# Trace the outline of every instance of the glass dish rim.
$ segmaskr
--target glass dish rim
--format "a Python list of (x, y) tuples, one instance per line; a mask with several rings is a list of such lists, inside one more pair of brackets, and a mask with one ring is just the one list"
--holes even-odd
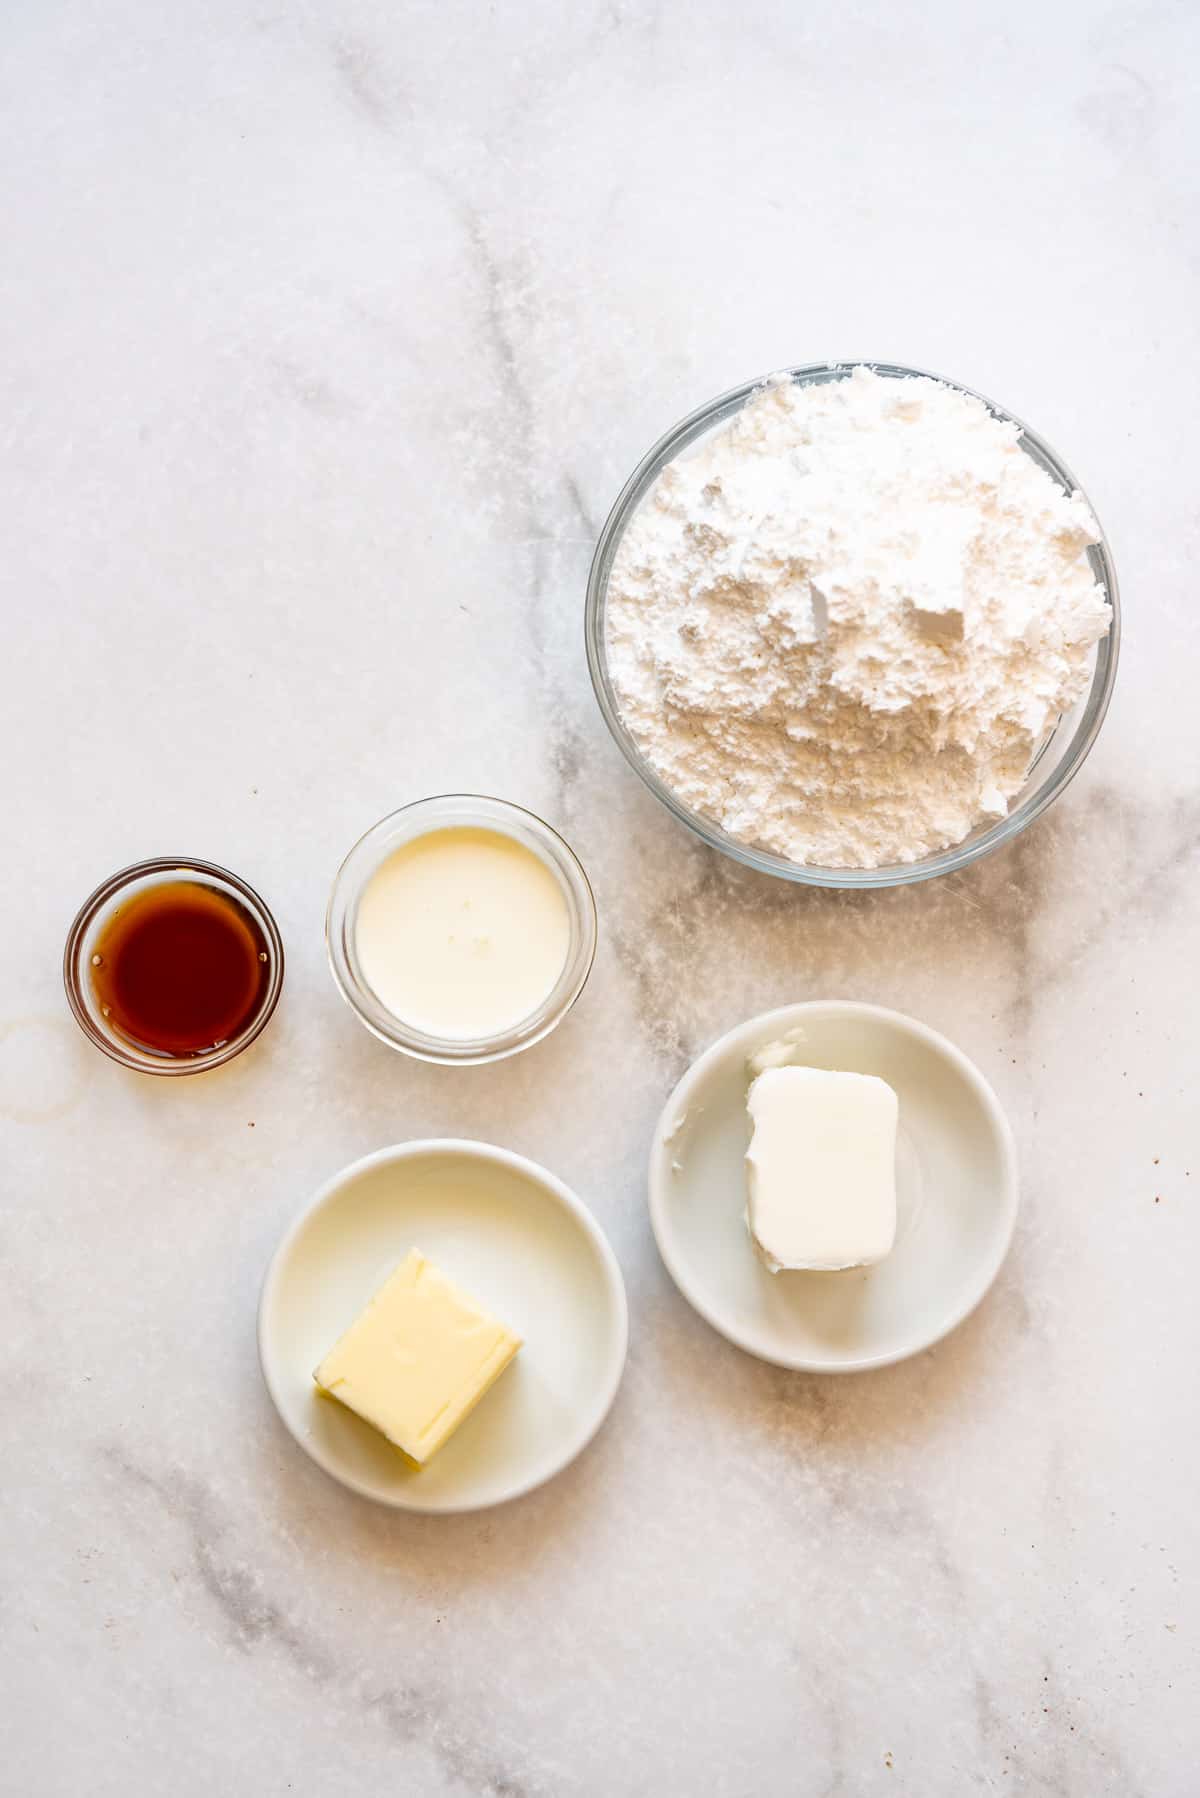
[[(547, 1037), (574, 1007), (590, 977), (598, 946), (598, 913), (592, 884), (578, 855), (561, 833), (529, 808), (494, 795), (457, 791), (423, 796), (387, 813), (358, 837), (344, 856), (332, 883), (325, 919), (326, 955), (336, 987), (355, 1016), (380, 1042), (415, 1059), (438, 1065), (481, 1065), (517, 1054)], [(477, 825), (504, 830), (496, 815), (522, 823), (534, 840), (547, 839), (575, 880), (574, 886), (557, 859), (534, 849), (558, 881), (580, 933), (580, 941), (542, 1005), (511, 1029), (489, 1036), (467, 1039), (441, 1038), (406, 1024), (389, 1011), (354, 970), (344, 939), (344, 929), (369, 877), (385, 857), (386, 849), (371, 861), (370, 870), (359, 875), (351, 866), (368, 846), (394, 838), (399, 822), (422, 810), (435, 814), (442, 809), (448, 827)], [(440, 828), (433, 820), (428, 829)]]
[[(283, 985), (285, 962), (283, 940), (274, 916), (259, 892), (240, 876), (221, 865), (202, 858), (182, 856), (156, 856), (120, 868), (94, 889), (79, 909), (69, 929), (63, 953), (63, 980), (72, 1015), (87, 1038), (118, 1065), (156, 1077), (183, 1077), (205, 1072), (229, 1062), (256, 1040), (275, 1012)], [(263, 929), (273, 958), (271, 978), (264, 999), (243, 1030), (217, 1048), (192, 1057), (156, 1060), (146, 1051), (144, 1059), (98, 1029), (82, 997), (78, 960), (80, 948), (98, 912), (121, 890), (157, 873), (202, 873), (227, 886), (235, 896), (249, 904)]]
[[(609, 675), (604, 628), (604, 608), (611, 565), (624, 530), (662, 468), (707, 431), (740, 409), (751, 395), (779, 374), (805, 386), (848, 377), (856, 367), (865, 367), (888, 378), (928, 378), (981, 401), (995, 417), (1018, 427), (1023, 448), (1066, 490), (1079, 493), (1096, 517), (1086, 494), (1061, 456), (1019, 417), (975, 389), (926, 369), (869, 359), (841, 360), (787, 366), (743, 383), (700, 405), (664, 433), (642, 457), (618, 494), (601, 530), (589, 569), (584, 618), (587, 661), (596, 702), (617, 747), (650, 792), (677, 819), (711, 847), (750, 868), (802, 885), (840, 889), (878, 889), (911, 884), (959, 870), (1015, 838), (1068, 787), (1095, 743), (1110, 703), (1119, 660), (1121, 620), (1118, 580), (1111, 548), (1097, 516), (1100, 537), (1089, 553), (1112, 610), (1108, 635), (1097, 645), (1092, 680), (1063, 756), (1048, 780), (1026, 795), (1004, 818), (969, 840), (913, 862), (870, 869), (844, 869), (797, 863), (734, 838), (712, 820), (683, 803), (647, 763), (625, 725)], [(1046, 748), (1044, 744), (1031, 765), (1031, 775)]]

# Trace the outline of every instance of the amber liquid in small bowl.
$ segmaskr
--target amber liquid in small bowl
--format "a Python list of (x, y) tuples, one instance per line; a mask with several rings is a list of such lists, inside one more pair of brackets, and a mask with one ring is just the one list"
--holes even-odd
[(163, 883), (134, 893), (116, 908), (95, 941), (89, 971), (94, 994), (108, 1025), (141, 1047), (161, 1055), (182, 1058), (208, 1052), (240, 1034), (260, 1008), (270, 980), (269, 946), (253, 916), (232, 897), (201, 883), (181, 880)]

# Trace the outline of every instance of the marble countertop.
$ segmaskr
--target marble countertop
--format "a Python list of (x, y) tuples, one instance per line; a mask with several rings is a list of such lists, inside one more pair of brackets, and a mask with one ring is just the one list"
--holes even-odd
[[(45, 4), (9, 8), (3, 24), (5, 692), (0, 718), (10, 836), (0, 1024), (4, 1332), (3, 1787), (26, 1798), (227, 1792), (555, 1798), (960, 1798), (967, 1792), (1177, 1798), (1200, 1792), (1198, 1437), (1200, 1150), (1196, 1135), (1196, 552), (1198, 18), (1182, 5), (949, 5), (382, 4)], [(1075, 466), (1108, 530), (1122, 577), (1128, 634), (1112, 714), (1088, 766), (1054, 811), (1006, 852), (927, 888), (856, 895), (792, 891), (707, 853), (642, 791), (604, 732), (582, 662), (581, 595), (597, 527), (635, 459), (671, 420), (746, 376), (824, 355), (892, 358), (954, 375), (1026, 416)], [(575, 1467), (528, 1500), (476, 1518), (403, 1518), (351, 1499), (296, 1451), (261, 1388), (253, 1334), (258, 1282), (285, 1221), (330, 1171), (383, 1143), (435, 1132), (494, 1139), (549, 1164), (585, 1196), (615, 1243), (632, 1301), (630, 1365), (609, 1426)], [(1024, 1202), (1013, 1252), (988, 1302), (942, 1346), (899, 1368), (841, 1382), (785, 1375), (728, 1347), (680, 1299), (655, 1255), (643, 1195), (651, 1121), (688, 1058), (733, 1023), (772, 1004), (829, 994), (891, 1003), (951, 1035), (996, 1083), (1020, 1142)], [(513, 1063), (454, 1071), (410, 1064), (373, 1041), (338, 1000), (324, 962), (321, 921), (332, 871), (357, 833), (404, 799), (451, 788), (494, 790), (532, 805), (568, 833), (595, 879), (603, 941), (590, 989), (558, 1034)], [(286, 934), (288, 981), (271, 1031), (228, 1070), (177, 1084), (126, 1075), (87, 1046), (64, 1007), (58, 959), (75, 906), (110, 869), (160, 851), (213, 857), (261, 887)]]

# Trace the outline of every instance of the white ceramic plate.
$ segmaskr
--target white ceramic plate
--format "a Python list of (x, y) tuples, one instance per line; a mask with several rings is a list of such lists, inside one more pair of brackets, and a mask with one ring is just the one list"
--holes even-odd
[[(760, 1016), (730, 1032), (705, 1052), (680, 1081), (659, 1120), (651, 1150), (649, 1182), (651, 1220), (663, 1260), (683, 1295), (717, 1330), (750, 1353), (785, 1367), (824, 1372), (864, 1370), (897, 1361), (932, 1345), (965, 1318), (989, 1289), (1009, 1247), (1019, 1199), (1013, 1136), (994, 1092), (973, 1064), (944, 1037), (902, 1014), (870, 1005), (833, 1001), (792, 1005)], [(751, 1248), (744, 1221), (749, 1059), (768, 1044), (791, 1038), (789, 1059), (800, 1064), (880, 1075), (899, 1094), (897, 1241), (890, 1256), (872, 1268), (833, 1273), (768, 1273)]]
[[(591, 1441), (613, 1402), (627, 1353), (627, 1310), (622, 1274), (606, 1238), (579, 1199), (547, 1170), (503, 1149), (472, 1141), (428, 1140), (389, 1147), (354, 1163), (322, 1187), (283, 1238), (266, 1275), (259, 1310), (259, 1350), (265, 1381), (283, 1421), (300, 1446), (327, 1472), (360, 1494), (398, 1508), (426, 1512), (454, 1512), (490, 1506), (526, 1493), (565, 1467)], [(311, 1374), (323, 1356), (412, 1246), (420, 1248), (452, 1279), (525, 1338), (513, 1363), (425, 1469), (412, 1470), (375, 1430), (318, 1393)]]

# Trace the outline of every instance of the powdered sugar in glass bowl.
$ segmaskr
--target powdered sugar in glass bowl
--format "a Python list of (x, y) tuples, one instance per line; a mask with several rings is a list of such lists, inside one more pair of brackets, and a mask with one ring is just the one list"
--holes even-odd
[[(1038, 745), (1022, 784), (1010, 801), (1006, 815), (975, 827), (958, 842), (914, 859), (875, 866), (819, 866), (815, 860), (794, 860), (734, 834), (683, 798), (645, 754), (623, 714), (608, 650), (607, 612), (610, 576), (627, 528), (666, 466), (730, 419), (765, 386), (762, 380), (749, 383), (698, 410), (665, 436), (642, 461), (619, 496), (598, 543), (589, 579), (586, 624), (589, 665), (599, 704), (619, 747), (653, 793), (679, 818), (710, 844), (748, 865), (801, 883), (842, 887), (876, 887), (908, 883), (961, 867), (1016, 835), (1063, 790), (1095, 740), (1111, 694), (1119, 643), (1118, 583), (1104, 536), (1085, 552), (1092, 575), (1112, 606), (1109, 631), (1076, 669), (1088, 679), (1081, 697), (1066, 713), (1060, 715)], [(785, 371), (785, 378), (802, 387), (842, 381), (862, 367), (887, 380), (918, 376), (982, 403), (993, 417), (1018, 429), (1020, 449), (1068, 495), (1080, 489), (1056, 454), (1009, 413), (966, 388), (919, 370), (884, 364), (846, 363), (816, 365)], [(684, 787), (696, 799), (695, 765), (687, 747), (690, 734), (682, 739)], [(1004, 792), (1011, 794), (1022, 764), (1012, 762)], [(873, 390), (856, 383), (854, 404)], [(620, 628), (621, 607), (614, 612), (614, 628)]]

